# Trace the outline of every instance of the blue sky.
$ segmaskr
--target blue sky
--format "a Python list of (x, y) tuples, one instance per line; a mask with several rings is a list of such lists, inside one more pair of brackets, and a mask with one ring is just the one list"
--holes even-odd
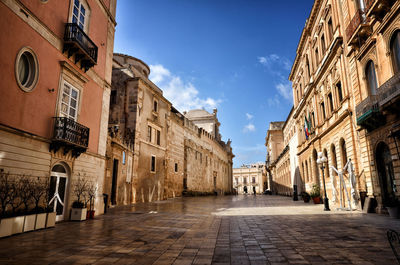
[(285, 120), (292, 106), (292, 92), (288, 77), (295, 55), (300, 35), (313, 4), (312, 0), (289, 0), (285, 1), (265, 0), (118, 0), (117, 5), (117, 23), (114, 48), (115, 52), (127, 54), (140, 59), (147, 63), (151, 69), (150, 79), (164, 91), (164, 96), (168, 99), (181, 111), (197, 108), (204, 108), (211, 112), (215, 106), (218, 110), (218, 118), (221, 124), (220, 130), (224, 140), (231, 139), (234, 153), (234, 167), (259, 161), (265, 161), (265, 138), (269, 123), (275, 121)]

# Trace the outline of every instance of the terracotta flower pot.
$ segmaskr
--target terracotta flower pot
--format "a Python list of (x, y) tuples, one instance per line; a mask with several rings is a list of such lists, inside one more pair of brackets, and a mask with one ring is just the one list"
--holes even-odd
[(316, 204), (320, 204), (321, 202), (321, 198), (319, 197), (314, 197), (312, 198), (315, 205)]

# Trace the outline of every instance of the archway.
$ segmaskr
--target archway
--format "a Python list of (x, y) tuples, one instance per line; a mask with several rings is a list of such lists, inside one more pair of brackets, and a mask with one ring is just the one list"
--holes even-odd
[(390, 150), (386, 143), (382, 142), (377, 145), (376, 151), (376, 164), (381, 190), (382, 201), (383, 205), (386, 205), (395, 199), (394, 174), (393, 165)]
[(69, 175), (69, 169), (67, 165), (61, 164), (57, 164), (52, 167), (50, 179), (49, 196), (49, 203), (50, 207), (52, 207), (54, 212), (56, 212), (56, 221), (60, 221), (64, 220), (66, 208), (65, 206)]

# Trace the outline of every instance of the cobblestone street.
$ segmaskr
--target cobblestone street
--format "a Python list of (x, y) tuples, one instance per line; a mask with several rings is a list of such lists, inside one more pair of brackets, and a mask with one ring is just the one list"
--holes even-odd
[(182, 198), (109, 210), (107, 214), (85, 222), (66, 222), (58, 224), (52, 229), (22, 234), (8, 238), (0, 239), (0, 264), (175, 264), (397, 264), (386, 237), (387, 229), (400, 230), (400, 222), (383, 215), (342, 212), (323, 212), (323, 205), (305, 204), (301, 201), (293, 202), (291, 198), (275, 196), (230, 196)]

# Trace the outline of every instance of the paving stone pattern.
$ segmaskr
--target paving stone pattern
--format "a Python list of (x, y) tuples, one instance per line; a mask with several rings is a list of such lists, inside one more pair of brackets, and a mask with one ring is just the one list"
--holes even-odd
[(22, 234), (0, 240), (0, 264), (137, 264), (141, 265), (152, 264), (162, 265), (171, 264), (179, 265), (190, 264), (361, 264), (398, 264), (385, 237), (387, 229), (400, 230), (400, 220), (381, 215), (339, 211), (323, 212), (323, 205), (304, 204), (303, 202), (293, 202), (291, 198), (276, 196), (243, 196), (178, 198), (160, 202), (140, 204), (133, 206), (110, 209), (108, 213), (93, 220), (82, 222), (68, 222), (58, 223), (55, 228)]

